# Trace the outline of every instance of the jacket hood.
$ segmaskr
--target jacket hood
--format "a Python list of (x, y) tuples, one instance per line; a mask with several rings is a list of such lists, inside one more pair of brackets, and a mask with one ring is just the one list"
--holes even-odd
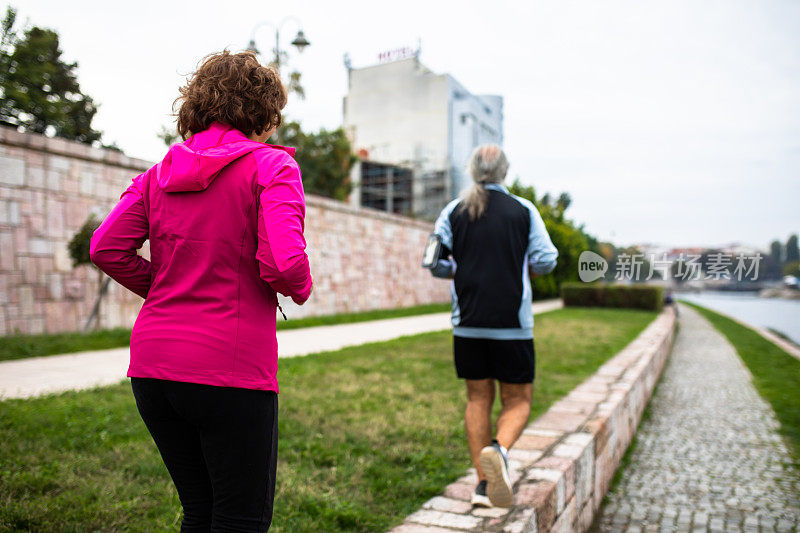
[(224, 167), (241, 157), (256, 150), (269, 147), (285, 151), (292, 157), (295, 152), (294, 148), (266, 144), (250, 140), (241, 132), (230, 126), (214, 122), (208, 129), (193, 135), (184, 142), (171, 146), (166, 156), (158, 166), (156, 174), (157, 184), (167, 192), (202, 191), (209, 186)]

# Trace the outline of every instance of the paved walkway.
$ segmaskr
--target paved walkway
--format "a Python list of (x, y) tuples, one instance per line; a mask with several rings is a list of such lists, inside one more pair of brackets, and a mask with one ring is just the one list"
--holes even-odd
[(592, 527), (596, 531), (754, 531), (800, 531), (800, 484), (797, 473), (790, 468), (788, 451), (777, 433), (778, 424), (771, 408), (757, 393), (751, 382), (751, 375), (726, 339), (695, 311), (683, 304), (680, 308), (678, 333), (671, 357), (649, 406), (649, 417), (642, 422), (636, 436), (637, 442), (617, 488), (608, 494), (608, 500)]
[[(50, 393), (84, 389), (118, 383), (125, 378), (129, 361), (129, 347), (40, 357), (4, 362), (0, 362), (0, 399), (33, 397)], [(329, 326), (324, 326), (278, 331), (279, 358), (291, 357), (336, 350), (349, 346), (388, 340), (404, 336), (450, 329), (450, 313), (437, 313), (399, 318)], [(560, 308), (563, 304), (559, 299), (533, 303), (534, 315)]]

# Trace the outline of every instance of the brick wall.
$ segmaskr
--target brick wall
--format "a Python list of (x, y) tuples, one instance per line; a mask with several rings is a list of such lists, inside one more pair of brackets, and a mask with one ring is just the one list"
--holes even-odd
[[(103, 218), (133, 177), (150, 167), (153, 163), (128, 157), (119, 152), (34, 134), (20, 133), (9, 127), (0, 127), (0, 334), (71, 331), (80, 329), (91, 311), (99, 281), (96, 269), (88, 264), (73, 268), (66, 244), (93, 211)], [(316, 286), (312, 300), (301, 308), (288, 302), (284, 308), (290, 317), (401, 307), (447, 300), (447, 284), (433, 278), (419, 267), (423, 246), (431, 228), (430, 224), (369, 210), (352, 208), (340, 202), (308, 196), (306, 233)], [(113, 282), (102, 307), (101, 327), (131, 326), (143, 301)], [(148, 256), (146, 244), (142, 254)]]
[(432, 277), (428, 271), (421, 268), (422, 252), (434, 224), (414, 220), (370, 209), (355, 208), (343, 203), (316, 196), (308, 196), (305, 233), (315, 286), (311, 300), (300, 308), (287, 299), (281, 298), (282, 305), (289, 318), (312, 315), (322, 315), (378, 309), (386, 309), (449, 301), (448, 283)]

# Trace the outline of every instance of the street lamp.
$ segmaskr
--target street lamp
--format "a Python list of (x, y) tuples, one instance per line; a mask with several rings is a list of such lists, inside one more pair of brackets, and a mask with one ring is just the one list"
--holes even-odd
[(285, 18), (277, 25), (267, 21), (259, 23), (253, 28), (247, 50), (259, 55), (259, 52), (256, 46), (255, 37), (257, 31), (264, 26), (269, 26), (273, 28), (275, 32), (274, 64), (279, 70), (281, 61), (281, 56), (282, 52), (280, 48), (280, 30), (286, 22), (290, 20), (294, 21), (299, 28), (297, 34), (291, 44), (296, 47), (301, 54), (305, 48), (310, 45), (302, 29), (302, 25), (296, 17), (289, 16)]
[(306, 38), (302, 29), (298, 31), (297, 35), (291, 44), (297, 47), (298, 51), (302, 53), (306, 46), (310, 45), (310, 42)]

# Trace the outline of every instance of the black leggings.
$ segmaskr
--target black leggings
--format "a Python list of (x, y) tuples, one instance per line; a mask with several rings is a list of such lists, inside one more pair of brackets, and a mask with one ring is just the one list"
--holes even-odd
[(197, 384), (146, 378), (130, 378), (139, 412), (154, 440), (176, 487), (183, 509), (181, 532), (208, 531), (245, 532), (267, 532), (272, 519), (277, 452), (278, 422), (278, 400), (275, 392)]

